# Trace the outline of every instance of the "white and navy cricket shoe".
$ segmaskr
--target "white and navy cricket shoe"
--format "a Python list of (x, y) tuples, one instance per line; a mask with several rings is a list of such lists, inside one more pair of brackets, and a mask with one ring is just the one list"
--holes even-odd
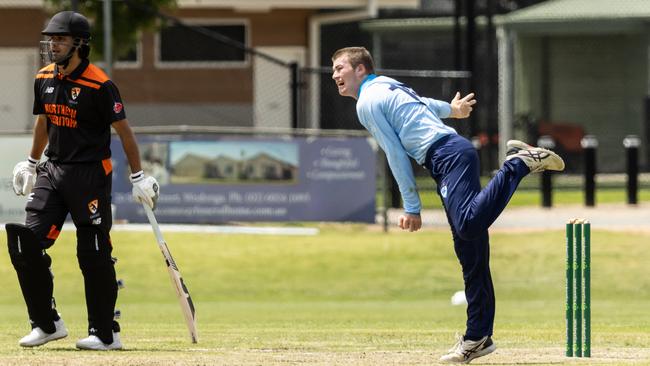
[(83, 350), (98, 350), (102, 351), (111, 350), (118, 350), (123, 348), (118, 332), (113, 332), (113, 342), (109, 344), (103, 342), (100, 338), (95, 335), (91, 335), (85, 338), (78, 340), (76, 344), (76, 348)]
[(509, 140), (507, 143), (507, 147), (506, 160), (517, 158), (520, 158), (529, 168), (531, 173), (536, 173), (548, 170), (562, 171), (565, 167), (565, 163), (561, 157), (552, 151), (547, 149), (531, 146), (523, 142), (516, 140)]
[(19, 345), (23, 347), (32, 347), (39, 346), (58, 339), (65, 338), (68, 334), (67, 330), (64, 323), (61, 317), (58, 321), (54, 321), (55, 329), (55, 333), (47, 333), (43, 331), (40, 327), (34, 327), (30, 333), (19, 340)]
[(486, 336), (477, 341), (465, 340), (463, 336), (459, 334), (457, 343), (448, 351), (448, 354), (442, 356), (438, 361), (445, 363), (462, 363), (466, 364), (470, 363), (473, 359), (484, 356), (497, 349), (490, 336)]

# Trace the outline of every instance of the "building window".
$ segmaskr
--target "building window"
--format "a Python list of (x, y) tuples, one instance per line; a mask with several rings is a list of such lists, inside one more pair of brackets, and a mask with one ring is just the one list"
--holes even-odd
[(245, 51), (240, 48), (227, 44), (205, 33), (213, 32), (217, 33), (243, 45), (248, 45), (248, 30), (245, 21), (225, 22), (187, 20), (184, 25), (172, 25), (164, 28), (157, 34), (157, 67), (242, 67), (248, 65), (248, 57)]

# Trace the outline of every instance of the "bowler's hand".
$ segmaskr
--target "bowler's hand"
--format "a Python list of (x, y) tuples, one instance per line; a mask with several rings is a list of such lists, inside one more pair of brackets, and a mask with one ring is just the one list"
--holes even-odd
[(473, 109), (473, 105), (477, 102), (474, 98), (474, 93), (471, 93), (461, 99), (460, 92), (457, 92), (454, 98), (450, 103), (451, 107), (451, 112), (449, 117), (454, 118), (468, 118)]
[(421, 216), (419, 215), (411, 214), (405, 213), (407, 214), (400, 215), (398, 219), (398, 224), (400, 228), (404, 230), (409, 230), (411, 233), (420, 229), (422, 225)]

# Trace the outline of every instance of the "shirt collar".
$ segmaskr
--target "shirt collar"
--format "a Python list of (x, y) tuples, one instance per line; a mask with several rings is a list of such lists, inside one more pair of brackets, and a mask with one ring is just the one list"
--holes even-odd
[[(88, 59), (82, 59), (81, 62), (69, 76), (68, 74), (68, 78), (74, 80), (79, 79), (79, 78), (86, 69), (88, 67), (89, 63)], [(59, 70), (57, 66), (55, 64), (54, 71), (54, 77), (57, 77), (59, 74)]]
[(370, 74), (366, 76), (362, 82), (359, 88), (359, 93), (358, 91), (357, 99), (358, 99), (366, 83), (371, 81), (377, 77), (377, 75), (375, 74)]

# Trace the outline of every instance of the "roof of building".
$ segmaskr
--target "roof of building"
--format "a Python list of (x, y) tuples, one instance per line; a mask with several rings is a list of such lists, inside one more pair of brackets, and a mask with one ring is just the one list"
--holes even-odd
[(601, 32), (641, 30), (650, 19), (650, 1), (646, 0), (550, 0), (498, 17), (496, 22), (510, 28), (528, 31), (587, 32)]
[[(350, 9), (367, 7), (370, 1), (376, 1), (377, 6), (381, 8), (409, 8), (411, 9), (419, 7), (419, 0), (177, 0), (177, 4), (181, 8), (231, 8), (245, 10), (267, 10), (280, 8), (291, 9)], [(43, 8), (45, 4), (45, 0), (0, 0), (0, 8)]]
[(45, 5), (43, 0), (24, 0), (20, 1), (12, 0), (0, 0), (0, 8), (41, 8)]
[[(494, 21), (495, 25), (503, 25), (509, 28), (523, 31), (549, 33), (591, 33), (598, 32), (603, 33), (616, 31), (625, 32), (632, 32), (645, 31), (647, 23), (650, 23), (650, 0), (549, 0), (544, 2), (506, 14), (495, 16)], [(383, 19), (373, 19), (362, 22), (362, 29), (374, 32), (419, 31), (450, 31), (454, 25), (454, 17), (421, 18)], [(481, 29), (488, 23), (486, 17), (481, 15), (475, 18), (476, 26)], [(465, 17), (460, 17), (461, 26), (465, 25), (466, 21)]]
[[(179, 8), (228, 8), (249, 9), (253, 10), (260, 9), (283, 8), (316, 9), (343, 9), (360, 8), (368, 6), (369, 0), (267, 0), (177, 0)], [(419, 0), (375, 0), (378, 7), (385, 8), (396, 7), (411, 8), (415, 8), (419, 6)]]
[(613, 19), (620, 18), (631, 19), (629, 18), (650, 19), (650, 1), (646, 0), (550, 0), (512, 12), (504, 16), (505, 23), (539, 22), (561, 20), (567, 19), (578, 20)]
[[(454, 17), (446, 17), (424, 18), (403, 18), (381, 19), (372, 19), (361, 22), (361, 29), (372, 32), (384, 32), (407, 31), (448, 31), (454, 28)], [(487, 24), (487, 18), (484, 16), (477, 16), (474, 23), (481, 28)], [(467, 22), (466, 17), (462, 16), (459, 20), (461, 26), (465, 26)]]

